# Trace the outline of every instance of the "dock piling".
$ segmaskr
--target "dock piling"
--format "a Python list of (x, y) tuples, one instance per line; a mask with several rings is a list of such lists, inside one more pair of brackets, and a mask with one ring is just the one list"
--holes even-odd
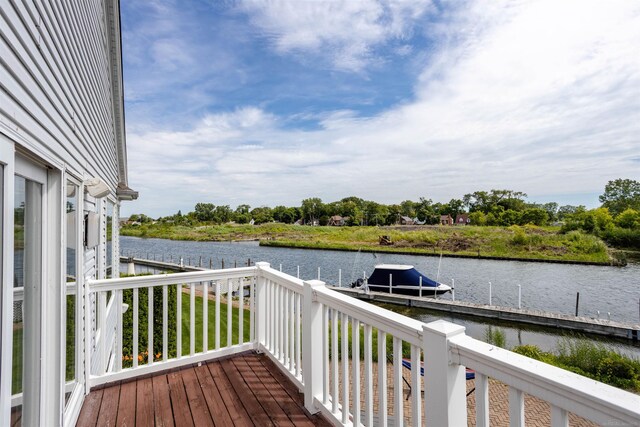
[(521, 286), (522, 285), (518, 284), (518, 309), (521, 309)]
[(576, 297), (575, 315), (576, 316), (578, 316), (579, 310), (579, 302), (580, 294), (578, 291)]

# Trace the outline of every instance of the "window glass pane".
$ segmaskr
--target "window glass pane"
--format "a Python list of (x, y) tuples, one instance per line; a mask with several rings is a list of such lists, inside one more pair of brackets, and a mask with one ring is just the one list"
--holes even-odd
[(22, 404), (12, 407), (12, 425), (33, 424), (38, 420), (39, 398), (40, 316), (41, 307), (40, 298), (42, 274), (42, 185), (16, 175), (15, 179), (14, 220), (14, 292), (12, 394), (22, 393)]
[[(76, 260), (77, 248), (78, 208), (78, 186), (71, 182), (67, 182), (66, 191), (66, 280), (66, 310), (65, 325), (66, 341), (65, 352), (66, 356), (65, 373), (65, 378), (67, 382), (73, 382), (76, 378), (76, 303), (77, 298), (75, 285), (77, 272)], [(67, 402), (71, 394), (72, 387), (67, 387), (65, 391), (65, 402)]]
[(113, 228), (113, 218), (114, 206), (111, 202), (107, 202), (107, 213), (106, 224), (107, 228), (106, 232), (107, 236), (106, 249), (106, 263), (107, 267), (106, 276), (108, 278), (113, 278), (113, 233), (112, 235)]

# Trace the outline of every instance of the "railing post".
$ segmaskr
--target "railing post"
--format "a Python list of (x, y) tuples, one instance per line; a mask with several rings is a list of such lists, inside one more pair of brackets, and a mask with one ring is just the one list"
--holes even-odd
[(322, 305), (314, 300), (314, 289), (325, 285), (324, 282), (316, 280), (304, 281), (303, 298), (303, 308), (302, 319), (303, 323), (302, 344), (303, 384), (304, 382), (304, 400), (305, 408), (312, 414), (317, 413), (319, 410), (315, 407), (314, 402), (315, 397), (321, 398), (323, 382), (323, 369), (322, 328)]
[(267, 296), (266, 279), (261, 270), (270, 268), (270, 264), (266, 262), (255, 262), (256, 270), (256, 276), (257, 276), (255, 293), (256, 299), (255, 304), (256, 312), (255, 317), (256, 321), (255, 330), (255, 341), (258, 349), (260, 350), (260, 346), (266, 346), (267, 309), (268, 311), (267, 302)]
[(465, 327), (441, 320), (423, 325), (423, 347), (425, 363), (424, 386), (425, 422), (427, 426), (445, 427), (466, 426), (467, 422), (465, 370), (464, 366), (452, 363), (448, 343), (449, 339), (464, 333)]

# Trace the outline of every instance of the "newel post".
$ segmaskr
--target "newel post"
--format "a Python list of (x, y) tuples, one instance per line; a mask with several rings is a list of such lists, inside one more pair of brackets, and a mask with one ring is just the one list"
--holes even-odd
[(424, 381), (424, 387), (425, 421), (427, 426), (444, 427), (467, 426), (465, 367), (451, 362), (448, 340), (465, 332), (465, 327), (448, 322), (440, 320), (423, 325), (423, 347), (425, 364)]
[(255, 317), (255, 334), (256, 348), (261, 351), (266, 345), (266, 336), (267, 314), (268, 309), (267, 305), (267, 294), (266, 279), (263, 270), (268, 269), (271, 265), (266, 262), (258, 262), (254, 264), (257, 269), (257, 276), (255, 294), (256, 298), (255, 305), (256, 312)]
[(319, 287), (324, 286), (324, 282), (318, 280), (304, 281), (303, 298), (303, 306), (302, 321), (303, 325), (302, 344), (302, 357), (304, 392), (304, 400), (305, 408), (312, 414), (319, 412), (314, 403), (314, 398), (321, 398), (323, 391), (323, 378), (322, 319), (322, 304), (315, 301), (314, 290)]

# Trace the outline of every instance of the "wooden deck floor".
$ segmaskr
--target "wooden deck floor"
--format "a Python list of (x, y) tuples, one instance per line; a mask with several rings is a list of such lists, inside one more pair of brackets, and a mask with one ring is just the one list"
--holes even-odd
[(322, 416), (309, 416), (303, 408), (303, 398), (296, 388), (266, 356), (248, 353), (230, 358), (215, 361), (151, 377), (124, 382), (91, 392), (85, 400), (77, 425), (82, 426), (270, 426), (330, 426)]

